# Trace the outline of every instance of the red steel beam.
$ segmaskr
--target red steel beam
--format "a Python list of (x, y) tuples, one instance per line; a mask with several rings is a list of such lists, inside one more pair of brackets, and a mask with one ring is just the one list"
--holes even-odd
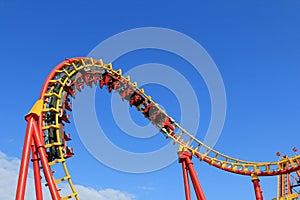
[(34, 174), (35, 189), (36, 193), (36, 200), (43, 200), (42, 188), (41, 177), (39, 163), (38, 153), (36, 147), (34, 143), (33, 144), (31, 149), (32, 155), (33, 168)]
[(263, 200), (262, 190), (259, 183), (260, 181), (257, 175), (252, 175), (252, 180), (254, 187), (255, 194), (256, 198), (256, 200)]
[(16, 194), (16, 200), (24, 200), (25, 195), (26, 187), (28, 172), (29, 163), (30, 155), (30, 147), (32, 140), (33, 125), (35, 120), (31, 117), (32, 118), (26, 118), (27, 122), (27, 126), (26, 131), (23, 148), (22, 157), (20, 166), (18, 182)]
[(188, 170), (186, 164), (187, 163), (183, 160), (180, 160), (180, 161), (182, 164), (183, 175), (184, 181), (184, 186), (185, 190), (186, 200), (191, 200), (190, 189), (188, 174)]
[(188, 157), (187, 156), (187, 160), (186, 160), (190, 175), (192, 181), (198, 200), (206, 200), (206, 199), (198, 178), (192, 162), (190, 158)]
[(42, 142), (40, 136), (41, 135), (38, 130), (37, 126), (34, 122), (33, 124), (33, 133), (34, 139), (38, 153), (39, 154), (42, 165), (44, 172), (45, 178), (48, 184), (49, 189), (52, 197), (52, 200), (60, 200), (60, 195), (55, 184), (54, 177), (53, 179), (52, 173), (48, 164), (48, 161), (46, 152), (45, 147)]

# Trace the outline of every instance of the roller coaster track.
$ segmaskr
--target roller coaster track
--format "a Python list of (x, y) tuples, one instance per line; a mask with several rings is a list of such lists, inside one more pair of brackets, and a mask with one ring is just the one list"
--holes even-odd
[[(191, 156), (207, 163), (212, 166), (228, 172), (255, 177), (264, 176), (273, 176), (291, 173), (300, 170), (300, 155), (272, 162), (252, 162), (234, 158), (221, 153), (209, 147), (183, 128), (152, 100), (151, 96), (147, 95), (143, 89), (139, 88), (136, 82), (131, 82), (130, 77), (123, 77), (121, 68), (117, 70), (113, 69), (112, 64), (105, 64), (100, 60), (95, 60), (91, 58), (74, 58), (66, 60), (55, 67), (48, 77), (45, 82), (38, 101), (26, 118), (28, 122), (27, 133), (31, 131), (34, 134), (25, 138), (16, 199), (24, 199), (24, 193), (26, 185), (26, 179), (24, 174), (29, 169), (25, 169), (29, 159), (28, 154), (30, 147), (32, 151), (32, 158), (35, 168), (37, 175), (41, 163), (44, 170), (46, 180), (48, 186), (52, 185), (52, 189), (49, 188), (53, 199), (79, 199), (66, 164), (66, 160), (72, 156), (72, 150), (66, 144), (70, 137), (65, 133), (64, 124), (70, 122), (68, 119), (68, 113), (72, 111), (70, 103), (70, 98), (74, 98), (84, 87), (100, 86), (100, 88), (107, 88), (110, 93), (113, 89), (121, 96), (122, 100), (126, 100), (130, 102), (130, 106), (134, 106), (160, 130), (168, 138), (172, 140), (174, 144), (179, 144), (182, 150), (188, 152)], [(70, 186), (71, 192), (62, 198), (57, 186), (61, 183), (66, 183)], [(60, 164), (64, 172), (64, 176), (56, 178), (52, 169)], [(41, 199), (42, 194), (37, 194), (37, 199)], [(32, 145), (26, 149), (26, 143)], [(36, 178), (36, 187), (40, 187)], [(31, 137), (35, 138), (30, 140)]]

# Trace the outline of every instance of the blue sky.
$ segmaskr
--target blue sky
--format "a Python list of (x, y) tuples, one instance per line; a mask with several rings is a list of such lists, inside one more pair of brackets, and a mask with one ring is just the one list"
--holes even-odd
[[(261, 161), (270, 161), (278, 159), (275, 154), (278, 150), (291, 156), (294, 145), (299, 147), (300, 97), (298, 90), (300, 86), (300, 61), (299, 57), (300, 37), (300, 2), (295, 0), (283, 1), (193, 1), (186, 3), (179, 1), (79, 1), (29, 2), (1, 0), (0, 5), (0, 45), (2, 72), (1, 124), (2, 128), (0, 141), (1, 163), (6, 162), (5, 175), (11, 176), (17, 169), (9, 167), (20, 158), (26, 124), (23, 118), (37, 99), (44, 80), (54, 66), (69, 57), (85, 56), (102, 41), (113, 35), (129, 29), (149, 26), (169, 28), (184, 33), (202, 45), (214, 60), (224, 81), (227, 98), (227, 116), (222, 134), (215, 148), (223, 153), (246, 160)], [(131, 174), (115, 171), (102, 164), (89, 154), (81, 142), (72, 124), (71, 129), (73, 137), (71, 146), (75, 148), (75, 156), (69, 163), (71, 173), (75, 184), (102, 192), (106, 189), (112, 189), (128, 194), (126, 199), (183, 199), (184, 195), (180, 165), (176, 162), (160, 171), (144, 174)], [(194, 160), (200, 181), (208, 199), (254, 199), (250, 178), (231, 174), (212, 168), (204, 163)], [(194, 76), (191, 67), (182, 60), (175, 58), (164, 52), (150, 50), (126, 55), (114, 63), (128, 71), (131, 67), (150, 62), (157, 62), (170, 65), (190, 79), (201, 103), (201, 115), (200, 130), (206, 130), (210, 115), (209, 100), (202, 78)], [(163, 136), (159, 135), (152, 138), (155, 142), (140, 141), (142, 145), (134, 138), (127, 137), (112, 124), (105, 128), (121, 137), (113, 135), (109, 136), (112, 141), (131, 151), (146, 151), (167, 143)], [(174, 113), (176, 118), (179, 114), (176, 101), (167, 103), (172, 94), (164, 91), (166, 89), (154, 86), (145, 86), (147, 92), (160, 102), (170, 113)], [(261, 182), (266, 200), (276, 196), (276, 177), (271, 178), (263, 178)], [(110, 97), (107, 92), (99, 91), (106, 102)], [(10, 181), (9, 190), (14, 191), (14, 181)], [(142, 124), (138, 117), (132, 112), (135, 120)], [(2, 189), (5, 182), (0, 182)], [(136, 150), (131, 144), (137, 145)]]

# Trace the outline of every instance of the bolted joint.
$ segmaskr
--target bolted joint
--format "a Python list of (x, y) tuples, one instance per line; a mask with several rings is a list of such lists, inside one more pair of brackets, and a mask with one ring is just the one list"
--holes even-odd
[(34, 120), (38, 120), (38, 119), (41, 114), (43, 107), (43, 103), (45, 102), (41, 99), (40, 99), (37, 101), (36, 102), (30, 111), (25, 117), (25, 120), (28, 121), (32, 118), (36, 119)]
[(259, 178), (258, 178), (257, 174), (253, 174), (251, 175), (252, 181), (253, 182), (260, 182)]
[(179, 159), (179, 163), (185, 162), (190, 163), (192, 158), (192, 154), (186, 150), (182, 149), (184, 150), (178, 151)]

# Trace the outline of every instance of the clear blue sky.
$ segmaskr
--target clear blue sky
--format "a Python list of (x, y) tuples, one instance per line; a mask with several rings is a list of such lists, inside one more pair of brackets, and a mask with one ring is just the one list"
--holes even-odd
[[(2, 74), (0, 82), (2, 86), (1, 104), (1, 130), (0, 151), (10, 158), (20, 158), (26, 125), (24, 117), (38, 97), (45, 78), (55, 65), (69, 57), (86, 56), (97, 44), (115, 34), (133, 28), (152, 26), (170, 28), (188, 35), (204, 47), (216, 63), (224, 81), (227, 97), (227, 116), (222, 134), (215, 148), (223, 153), (242, 159), (256, 161), (270, 161), (278, 159), (275, 154), (278, 151), (292, 155), (291, 149), (295, 146), (299, 147), (300, 115), (300, 58), (300, 2), (295, 0), (281, 1), (196, 1), (185, 2), (179, 1), (83, 1), (58, 1), (46, 2), (34, 1), (26, 2), (14, 0), (0, 0), (0, 7), (0, 45), (1, 64)], [(111, 188), (134, 195), (138, 199), (170, 199), (179, 200), (184, 198), (181, 169), (178, 163), (156, 172), (136, 175), (118, 172), (107, 167), (95, 160), (85, 149), (76, 134), (72, 133), (76, 156), (69, 163), (74, 183), (99, 190)], [(255, 199), (250, 178), (229, 174), (194, 160), (200, 181), (208, 199)], [(133, 66), (149, 62), (162, 62), (168, 65), (168, 56), (163, 53), (150, 51), (141, 56), (137, 53), (115, 63), (128, 70)], [(275, 197), (277, 185), (275, 178), (263, 178), (261, 182), (266, 200)], [(204, 130), (209, 118), (205, 114), (209, 113), (209, 103), (205, 102), (203, 108)], [(148, 91), (154, 93), (161, 88), (151, 87)], [(162, 103), (167, 102), (168, 96), (159, 98)], [(176, 108), (166, 105), (171, 112), (176, 112)], [(192, 77), (193, 82), (202, 81)], [(161, 135), (162, 144), (167, 143)], [(129, 144), (123, 148), (132, 148)], [(201, 98), (200, 92), (196, 95)], [(201, 84), (196, 89), (201, 89)]]

